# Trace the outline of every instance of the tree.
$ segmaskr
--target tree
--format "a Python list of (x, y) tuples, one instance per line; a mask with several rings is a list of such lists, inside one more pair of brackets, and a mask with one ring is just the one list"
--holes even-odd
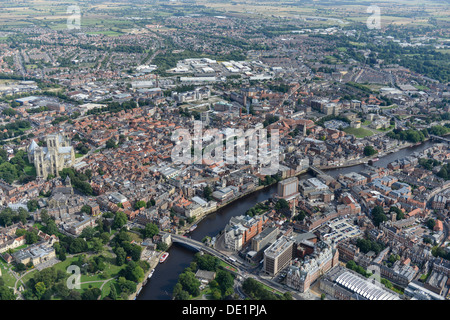
[(26, 233), (26, 243), (29, 244), (33, 244), (37, 242), (38, 240), (38, 238), (37, 231), (33, 230), (31, 231)]
[(94, 238), (91, 242), (92, 250), (97, 253), (101, 252), (103, 249), (103, 244), (102, 240), (98, 238)]
[(132, 281), (137, 282), (141, 282), (144, 278), (145, 275), (143, 270), (138, 264), (133, 261), (129, 261), (125, 269), (123, 269), (123, 274), (126, 279)]
[(201, 255), (202, 254), (198, 253), (196, 254), (195, 255), (195, 261), (197, 264), (199, 269), (210, 271), (215, 271), (219, 265), (221, 261), (217, 258), (209, 254), (205, 254)]
[(371, 156), (377, 153), (378, 151), (373, 148), (373, 146), (366, 146), (363, 151), (365, 156)]
[(207, 199), (208, 201), (212, 200), (212, 191), (210, 187), (208, 186), (206, 186), (203, 190), (203, 194), (206, 200)]
[(426, 225), (429, 229), (433, 230), (434, 226), (435, 228), (436, 222), (434, 219), (430, 218), (429, 218), (426, 223)]
[(377, 206), (375, 206), (372, 210), (372, 215), (374, 222), (376, 226), (379, 226), (382, 222), (387, 221), (387, 217), (384, 213), (384, 211), (383, 207)]
[(65, 300), (67, 299), (70, 293), (70, 289), (68, 289), (67, 284), (63, 282), (59, 282), (54, 285), (55, 295), (60, 297)]
[(26, 268), (25, 264), (21, 263), (18, 263), (16, 266), (16, 271), (20, 272), (26, 270)]
[(188, 293), (194, 297), (198, 296), (200, 293), (199, 285), (200, 287), (200, 281), (196, 278), (194, 273), (190, 271), (186, 271), (179, 275), (179, 282), (183, 288), (183, 290), (187, 291)]
[(51, 219), (50, 215), (49, 215), (47, 210), (43, 209), (40, 214), (41, 221), (46, 225), (48, 223), (49, 219)]
[(395, 206), (391, 206), (389, 212), (392, 213), (396, 213), (396, 219), (399, 220), (404, 219), (405, 217), (405, 216), (402, 210)]
[(377, 254), (382, 251), (384, 247), (379, 243), (371, 240), (369, 239), (363, 239), (361, 238), (356, 240), (356, 246), (362, 251), (360, 252), (366, 253), (370, 251), (374, 251)]
[(92, 209), (89, 205), (83, 205), (80, 211), (83, 213), (88, 214), (90, 214)]
[(120, 286), (121, 291), (127, 294), (130, 294), (136, 291), (136, 283), (132, 281), (126, 279), (125, 277), (121, 276), (120, 275), (118, 282), (119, 288)]
[(398, 260), (400, 260), (400, 256), (397, 254), (393, 255), (395, 254), (391, 254), (388, 259), (389, 262), (393, 264), (394, 263)]
[(82, 300), (97, 300), (98, 298), (101, 294), (101, 290), (98, 288), (90, 288), (86, 290), (81, 294)]
[(141, 230), (143, 238), (152, 238), (159, 233), (159, 230), (157, 225), (153, 223), (150, 223), (146, 224), (144, 229)]
[(233, 275), (229, 272), (224, 270), (218, 270), (217, 275), (215, 280), (216, 280), (219, 285), (219, 288), (221, 292), (222, 296), (228, 296), (232, 294), (234, 290), (233, 288), (234, 284), (234, 279)]
[(293, 300), (293, 298), (292, 293), (288, 292), (286, 292), (283, 294), (284, 300)]
[(115, 229), (119, 229), (126, 224), (128, 219), (126, 214), (124, 212), (120, 211), (118, 211), (115, 216), (114, 218), (113, 227)]
[(29, 212), (34, 212), (39, 208), (38, 203), (38, 201), (34, 199), (33, 200), (29, 200), (27, 203), (27, 207)]
[(16, 300), (16, 297), (14, 293), (13, 289), (7, 287), (3, 285), (0, 285), (0, 300)]
[(87, 226), (87, 227), (83, 229), (80, 235), (80, 237), (86, 239), (87, 241), (91, 240), (94, 236), (96, 232), (94, 228), (90, 226)]
[(107, 244), (109, 242), (110, 238), (110, 236), (108, 232), (103, 232), (100, 234), (100, 238), (103, 244)]
[(284, 199), (279, 199), (275, 205), (275, 210), (278, 212), (282, 211), (284, 209), (289, 209), (290, 207), (289, 208), (289, 203)]
[(35, 292), (38, 299), (40, 299), (45, 292), (46, 291), (46, 287), (44, 283), (43, 282), (39, 282), (35, 284)]
[(111, 285), (110, 289), (110, 293), (108, 295), (109, 298), (113, 300), (116, 300), (118, 295), (117, 296), (117, 291), (115, 287), (115, 285)]
[(10, 184), (17, 180), (19, 177), (19, 173), (16, 166), (12, 164), (9, 162), (5, 162), (0, 164), (0, 179), (2, 179), (6, 181), (6, 182)]
[(88, 245), (86, 241), (82, 238), (75, 238), (71, 243), (69, 247), (69, 252), (73, 254), (79, 253), (87, 251), (88, 247)]
[(45, 229), (45, 232), (50, 235), (54, 235), (58, 233), (58, 228), (54, 220), (53, 219), (49, 219), (47, 222), (47, 224), (44, 229)]
[(68, 295), (67, 300), (82, 300), (81, 293), (77, 292), (79, 291), (74, 290), (70, 290), (69, 297)]
[(149, 208), (155, 205), (156, 203), (156, 202), (153, 198), (151, 199), (147, 202), (147, 208)]
[(116, 264), (119, 266), (123, 265), (126, 261), (126, 254), (125, 250), (121, 247), (117, 247), (114, 252), (116, 255)]
[(114, 148), (116, 147), (116, 143), (114, 139), (110, 138), (109, 141), (108, 139), (105, 145), (105, 147), (109, 149), (110, 148)]
[(137, 210), (141, 208), (146, 207), (146, 202), (141, 200), (139, 201), (137, 201), (134, 206), (135, 209)]
[(220, 290), (218, 289), (220, 288), (212, 288), (211, 291), (211, 296), (213, 300), (220, 300), (222, 299), (222, 295)]
[(20, 207), (17, 212), (17, 214), (16, 219), (20, 221), (24, 224), (26, 224), (27, 220), (30, 216), (30, 215), (24, 208)]
[(139, 261), (141, 256), (142, 248), (141, 246), (135, 244), (131, 244), (129, 247), (129, 250), (128, 248), (127, 253), (131, 256), (132, 260), (137, 261)]
[(162, 251), (167, 251), (169, 247), (168, 246), (167, 244), (163, 242), (159, 242), (157, 245), (157, 250)]

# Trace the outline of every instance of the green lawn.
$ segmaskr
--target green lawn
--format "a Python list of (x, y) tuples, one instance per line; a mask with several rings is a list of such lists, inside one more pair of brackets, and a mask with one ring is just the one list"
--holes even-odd
[(382, 132), (386, 132), (392, 130), (395, 126), (396, 125), (391, 125), (387, 128), (376, 129), (377, 131)]
[(415, 86), (418, 90), (425, 91), (430, 90), (428, 87), (421, 85), (415, 85)]
[(29, 164), (24, 167), (24, 171), (27, 175), (34, 176), (35, 178), (36, 174), (36, 169), (33, 164)]
[(130, 236), (131, 240), (133, 240), (139, 244), (140, 243), (143, 241), (142, 237), (137, 234), (133, 232), (128, 232), (126, 233)]
[(11, 254), (27, 247), (29, 246), (26, 244), (23, 245), (18, 247), (11, 250)]
[(379, 107), (382, 109), (394, 109), (398, 107), (398, 105), (394, 104), (389, 106), (385, 106)]
[(8, 269), (7, 268), (8, 266), (6, 262), (1, 258), (0, 259), (0, 269), (2, 274), (1, 277), (4, 281), (6, 286), (11, 287), (13, 288), (15, 284), (16, 279), (12, 275), (8, 273)]
[[(103, 253), (104, 256), (112, 260), (106, 259), (106, 269), (97, 274), (92, 274), (86, 275), (82, 274), (80, 281), (82, 282), (80, 291), (81, 293), (90, 286), (93, 288), (95, 287), (100, 288), (104, 281), (116, 276), (117, 276), (120, 270), (126, 266), (119, 267), (113, 264), (113, 259), (109, 253)], [(57, 269), (66, 272), (68, 267), (73, 264), (73, 262), (78, 260), (78, 256), (74, 256), (56, 264), (53, 266)], [(102, 294), (102, 298), (108, 295), (110, 291), (111, 286), (117, 281), (111, 280), (103, 286)], [(34, 272), (29, 275), (25, 276), (27, 281), (33, 276)], [(96, 281), (91, 283), (83, 283), (83, 282)]]
[(101, 34), (107, 36), (118, 36), (124, 34), (119, 32), (110, 30), (107, 30), (103, 31), (95, 31), (85, 33), (87, 34), (92, 34), (90, 35)]
[(358, 138), (362, 138), (373, 135), (374, 133), (371, 131), (367, 129), (363, 128), (354, 128), (348, 127), (344, 129), (344, 132), (355, 135)]

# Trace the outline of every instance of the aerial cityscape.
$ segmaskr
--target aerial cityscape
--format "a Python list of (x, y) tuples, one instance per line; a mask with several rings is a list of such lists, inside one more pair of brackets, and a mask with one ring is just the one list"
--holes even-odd
[(374, 300), (450, 300), (450, 2), (433, 0), (338, 1), (323, 0), (1, 0), (0, 5), (0, 300), (178, 300), (191, 302), (178, 314), (215, 316), (222, 314), (269, 315), (264, 304), (229, 306), (225, 309), (196, 307), (201, 301)]

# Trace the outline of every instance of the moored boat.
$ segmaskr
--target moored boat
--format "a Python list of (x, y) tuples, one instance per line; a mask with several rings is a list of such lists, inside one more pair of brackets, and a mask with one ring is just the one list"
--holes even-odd
[(160, 263), (164, 262), (167, 258), (169, 255), (169, 254), (170, 253), (166, 252), (161, 256), (160, 261)]

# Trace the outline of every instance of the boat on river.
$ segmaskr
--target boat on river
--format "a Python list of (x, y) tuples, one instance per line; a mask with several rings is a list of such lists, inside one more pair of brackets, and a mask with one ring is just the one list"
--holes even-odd
[(166, 252), (161, 256), (160, 261), (160, 263), (162, 263), (166, 260), (169, 255), (169, 254), (170, 253)]

